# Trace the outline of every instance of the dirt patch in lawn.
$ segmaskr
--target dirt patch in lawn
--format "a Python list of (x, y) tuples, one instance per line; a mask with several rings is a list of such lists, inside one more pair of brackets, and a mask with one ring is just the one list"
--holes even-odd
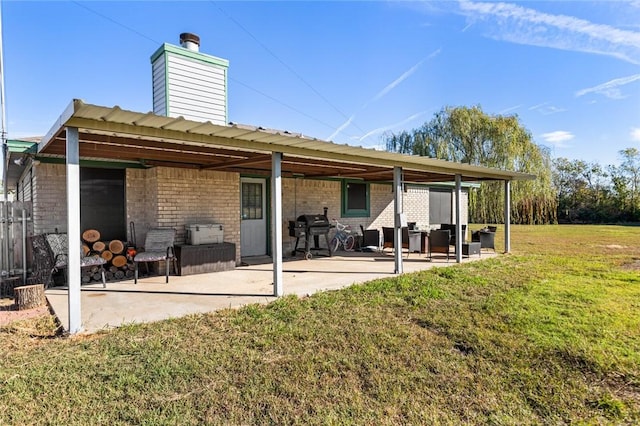
[(14, 304), (12, 299), (0, 299), (0, 327), (8, 325), (13, 322), (22, 320), (48, 316), (51, 314), (47, 305), (32, 309), (24, 310), (16, 310), (16, 306)]

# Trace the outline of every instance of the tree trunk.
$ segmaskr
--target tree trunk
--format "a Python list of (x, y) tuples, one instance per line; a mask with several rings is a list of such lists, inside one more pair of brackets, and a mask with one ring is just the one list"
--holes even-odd
[(43, 284), (37, 284), (33, 285), (14, 287), (14, 295), (15, 305), (17, 306), (17, 310), (23, 310), (36, 308), (45, 304), (46, 300)]

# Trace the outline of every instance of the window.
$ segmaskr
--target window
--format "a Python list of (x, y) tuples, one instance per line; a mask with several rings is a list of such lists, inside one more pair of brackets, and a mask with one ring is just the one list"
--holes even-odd
[(262, 219), (263, 215), (262, 191), (263, 185), (260, 183), (242, 182), (242, 219)]
[(370, 209), (369, 184), (357, 181), (348, 181), (346, 180), (342, 182), (342, 217), (368, 217), (370, 214)]
[(429, 188), (429, 224), (450, 224), (452, 217), (452, 203), (453, 199), (451, 190)]

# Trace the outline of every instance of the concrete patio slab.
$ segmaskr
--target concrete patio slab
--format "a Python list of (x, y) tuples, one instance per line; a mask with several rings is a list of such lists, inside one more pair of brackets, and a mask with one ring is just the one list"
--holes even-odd
[[(272, 263), (260, 263), (270, 259), (264, 258), (243, 259), (247, 265), (228, 271), (186, 276), (170, 276), (166, 285), (164, 275), (139, 279), (137, 286), (132, 280), (108, 283), (106, 289), (99, 283), (81, 286), (81, 307), (82, 325), (84, 332), (91, 333), (132, 323), (143, 323), (242, 306), (255, 303), (266, 304), (276, 299), (273, 295)], [(342, 252), (332, 257), (315, 257), (310, 260), (291, 259), (284, 262), (284, 294), (307, 296), (319, 291), (335, 290), (377, 278), (393, 276), (394, 263), (392, 254)], [(455, 261), (438, 256), (430, 263), (425, 255), (415, 253), (403, 258), (403, 266), (405, 274), (438, 266), (455, 266)], [(53, 310), (65, 329), (68, 325), (68, 295), (66, 287), (55, 287), (47, 290), (46, 295)], [(483, 252), (481, 256), (464, 257), (463, 262), (475, 261), (495, 257), (494, 253)]]

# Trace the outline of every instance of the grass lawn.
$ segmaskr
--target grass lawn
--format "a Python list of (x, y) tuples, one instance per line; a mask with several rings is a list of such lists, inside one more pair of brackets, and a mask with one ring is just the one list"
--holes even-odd
[(0, 424), (150, 424), (556, 424), (640, 424), (640, 227), (608, 226), (512, 226), (513, 254), (493, 259), (378, 280), (339, 291), (318, 294), (307, 298), (286, 297), (266, 306), (259, 305), (149, 324), (130, 326), (90, 336), (56, 338), (52, 321), (23, 322), (0, 329)]

